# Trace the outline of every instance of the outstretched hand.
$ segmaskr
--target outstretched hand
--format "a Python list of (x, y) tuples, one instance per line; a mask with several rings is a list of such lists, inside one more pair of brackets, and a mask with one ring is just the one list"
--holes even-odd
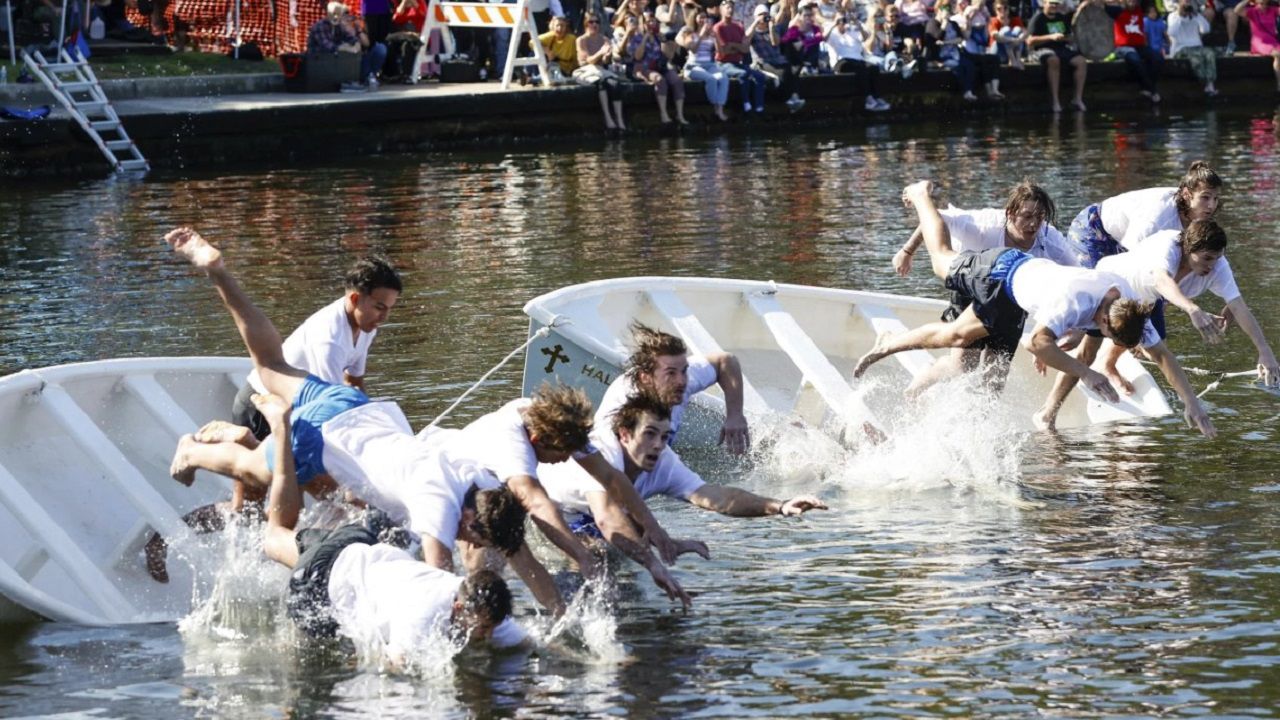
[(671, 574), (667, 568), (660, 563), (655, 563), (648, 569), (656, 585), (665, 592), (669, 599), (680, 601), (684, 610), (688, 611), (692, 604), (692, 598)]
[(750, 438), (749, 429), (745, 417), (727, 417), (720, 433), (719, 441), (731, 454), (740, 455), (746, 452), (750, 446)]
[(1085, 386), (1101, 396), (1108, 402), (1115, 403), (1119, 401), (1119, 395), (1106, 376), (1093, 370), (1087, 370), (1085, 375), (1081, 379)]
[(825, 503), (815, 496), (809, 495), (803, 495), (789, 499), (782, 504), (779, 510), (779, 514), (783, 516), (798, 516), (809, 510), (825, 510), (829, 508)]
[(1190, 427), (1197, 429), (1204, 436), (1211, 439), (1216, 437), (1217, 432), (1208, 414), (1197, 400), (1193, 405), (1188, 405), (1184, 411), (1184, 418)]
[(1211, 314), (1197, 308), (1188, 314), (1191, 322), (1206, 343), (1212, 345), (1220, 343), (1223, 339), (1227, 323), (1224, 317)]

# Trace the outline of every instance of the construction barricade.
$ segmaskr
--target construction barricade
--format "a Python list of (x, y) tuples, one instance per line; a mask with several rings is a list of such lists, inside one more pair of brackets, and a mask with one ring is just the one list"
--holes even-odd
[[(551, 84), (544, 50), (537, 40), (537, 30), (525, 0), (513, 4), (482, 2), (456, 2), (449, 0), (429, 0), (425, 21), (421, 33), (422, 46), (414, 65), (413, 78), (415, 82), (419, 79), (422, 65), (427, 58), (428, 41), (433, 30), (441, 30), (445, 51), (439, 55), (441, 60), (455, 56), (456, 46), (449, 27), (463, 27), (496, 29), (507, 28), (511, 30), (506, 64), (502, 71), (502, 88), (509, 88), (515, 68), (533, 65), (537, 67), (544, 87)], [(532, 37), (533, 57), (517, 57), (521, 39), (526, 32)]]

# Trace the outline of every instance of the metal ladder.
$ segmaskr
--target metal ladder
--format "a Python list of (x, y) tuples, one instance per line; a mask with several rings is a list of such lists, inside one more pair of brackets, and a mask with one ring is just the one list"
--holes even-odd
[(32, 52), (22, 51), (23, 61), (27, 67), (59, 101), (100, 149), (103, 155), (117, 172), (138, 171), (149, 171), (149, 164), (125, 130), (121, 121), (105, 95), (88, 61), (77, 55), (73, 57), (65, 47), (59, 49), (59, 60), (55, 63), (48, 62), (38, 50)]

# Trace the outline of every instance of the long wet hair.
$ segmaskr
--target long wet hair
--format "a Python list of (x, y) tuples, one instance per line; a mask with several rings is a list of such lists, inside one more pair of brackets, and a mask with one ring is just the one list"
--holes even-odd
[[(1208, 189), (1221, 190), (1225, 183), (1206, 161), (1196, 160), (1189, 166), (1180, 183), (1175, 198), (1175, 204), (1180, 216), (1188, 216), (1190, 211), (1190, 204), (1187, 198), (1199, 190)], [(1220, 197), (1215, 214), (1222, 209), (1222, 201)]]
[(533, 402), (524, 412), (525, 426), (530, 435), (536, 435), (541, 446), (549, 450), (561, 452), (578, 452), (589, 444), (589, 435), (593, 426), (593, 406), (586, 394), (580, 389), (561, 384), (557, 385), (543, 384), (533, 397)]
[(625, 365), (625, 373), (634, 379), (641, 374), (652, 374), (657, 366), (657, 356), (679, 356), (688, 354), (687, 347), (681, 338), (652, 328), (638, 321), (633, 321), (629, 327), (632, 337), (633, 350)]
[(1052, 226), (1056, 220), (1056, 206), (1048, 192), (1038, 185), (1027, 179), (1025, 179), (1011, 189), (1005, 207), (1005, 213), (1007, 217), (1012, 217), (1023, 205), (1030, 205), (1039, 208), (1045, 214), (1045, 222)]

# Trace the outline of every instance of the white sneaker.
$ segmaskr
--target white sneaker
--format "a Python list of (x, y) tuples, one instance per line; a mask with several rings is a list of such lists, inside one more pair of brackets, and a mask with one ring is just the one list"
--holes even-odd
[(371, 73), (367, 78), (366, 84), (369, 90), (376, 90), (379, 86), (379, 82), (374, 74)]
[(791, 114), (800, 110), (805, 104), (805, 100), (797, 96), (793, 96), (785, 102)]
[(478, 76), (481, 81), (487, 81), (487, 69), (482, 67), (478, 72)]
[(340, 93), (366, 93), (369, 89), (368, 87), (358, 82), (348, 82), (340, 84)]
[(877, 107), (874, 109), (877, 111), (886, 111), (891, 109), (891, 104), (890, 104), (882, 99), (876, 99)]
[(909, 79), (914, 73), (917, 66), (917, 60), (913, 60), (903, 65), (901, 71), (903, 79)]
[(875, 98), (871, 96), (867, 96), (865, 102), (864, 106), (865, 110), (870, 111), (879, 111), (879, 103)]
[(743, 113), (750, 113), (753, 109), (753, 105), (749, 102), (744, 102), (743, 107)]

